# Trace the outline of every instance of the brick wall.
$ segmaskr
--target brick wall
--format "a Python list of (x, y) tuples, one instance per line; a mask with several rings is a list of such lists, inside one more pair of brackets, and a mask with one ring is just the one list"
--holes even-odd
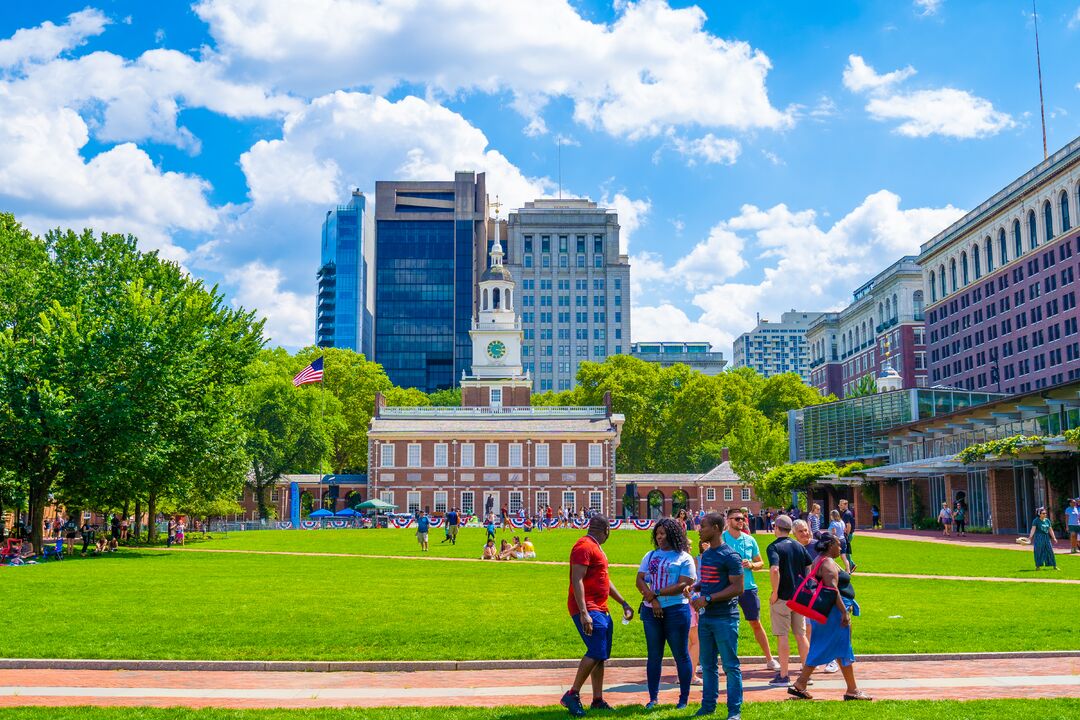
[(1017, 522), (1015, 504), (1015, 487), (1012, 469), (1003, 469), (991, 468), (988, 472), (988, 492), (990, 500), (992, 527), (993, 532), (1009, 534), (1016, 532)]

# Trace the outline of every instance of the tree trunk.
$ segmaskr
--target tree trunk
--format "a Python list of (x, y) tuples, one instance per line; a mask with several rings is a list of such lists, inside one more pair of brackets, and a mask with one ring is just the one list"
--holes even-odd
[(44, 508), (48, 498), (48, 492), (52, 479), (38, 478), (30, 481), (29, 504), (30, 538), (36, 553), (40, 554), (43, 549), (43, 530)]
[(141, 538), (141, 522), (142, 518), (141, 507), (141, 499), (137, 497), (135, 500), (135, 509), (134, 528), (132, 528), (134, 540), (139, 541)]
[(151, 545), (155, 544), (157, 540), (156, 519), (156, 493), (152, 492), (148, 496), (148, 544)]
[(268, 519), (269, 515), (269, 511), (266, 502), (266, 487), (260, 484), (259, 483), (255, 492), (260, 519), (264, 521)]

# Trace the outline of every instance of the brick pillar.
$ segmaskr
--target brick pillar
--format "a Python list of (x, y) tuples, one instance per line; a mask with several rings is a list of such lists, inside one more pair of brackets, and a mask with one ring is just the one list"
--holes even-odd
[(871, 503), (865, 498), (859, 488), (854, 488), (854, 509), (856, 528), (870, 528), (872, 525)]
[(900, 516), (898, 501), (898, 485), (882, 482), (881, 485), (880, 497), (881, 503), (879, 507), (881, 515), (881, 524), (884, 529), (898, 529)]
[(1017, 524), (1015, 502), (1015, 487), (1012, 469), (1004, 469), (990, 468), (988, 472), (988, 491), (991, 514), (991, 526), (993, 534), (1009, 534), (1016, 533)]

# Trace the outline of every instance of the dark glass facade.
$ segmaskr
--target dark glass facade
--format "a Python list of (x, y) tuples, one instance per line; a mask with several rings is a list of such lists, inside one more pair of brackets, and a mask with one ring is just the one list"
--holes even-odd
[(366, 202), (363, 194), (355, 193), (349, 204), (328, 212), (322, 228), (321, 263), (317, 274), (318, 286), (316, 317), (316, 344), (322, 347), (345, 348), (371, 356), (371, 315), (366, 306), (367, 285), (367, 265), (363, 252), (363, 222)]

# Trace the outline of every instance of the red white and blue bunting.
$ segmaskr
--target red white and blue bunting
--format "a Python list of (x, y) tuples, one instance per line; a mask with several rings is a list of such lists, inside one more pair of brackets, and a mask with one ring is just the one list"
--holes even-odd
[(294, 528), (291, 521), (278, 521), (276, 525), (277, 529), (283, 529), (285, 530)]
[(432, 517), (434, 518), (429, 518), (430, 522), (430, 526), (433, 528), (439, 528), (443, 526), (445, 521), (444, 518), (436, 518)]
[(413, 523), (413, 516), (399, 516), (390, 516), (390, 522), (392, 526), (401, 529), (409, 528)]
[(635, 529), (640, 530), (650, 530), (655, 524), (653, 520), (643, 519), (634, 519), (630, 521), (630, 522)]
[(301, 520), (300, 524), (301, 528), (306, 530), (315, 529), (321, 526), (318, 521), (306, 520)]

